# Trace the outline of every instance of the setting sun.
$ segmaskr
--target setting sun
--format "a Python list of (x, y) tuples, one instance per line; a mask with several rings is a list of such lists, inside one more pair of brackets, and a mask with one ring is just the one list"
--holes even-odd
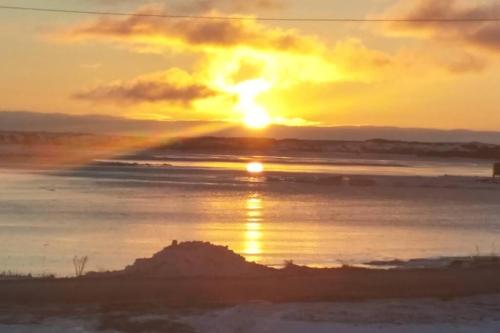
[(244, 118), (244, 122), (247, 127), (255, 129), (261, 129), (266, 127), (270, 125), (271, 121), (271, 120), (268, 114), (263, 108), (258, 107), (248, 111)]
[(271, 125), (271, 118), (267, 110), (256, 101), (257, 97), (262, 93), (271, 89), (271, 84), (264, 79), (256, 79), (242, 82), (235, 87), (235, 90), (238, 96), (239, 100), (237, 107), (237, 110), (243, 114), (243, 122), (247, 127), (255, 129), (261, 129)]
[(250, 162), (252, 163), (248, 163), (246, 168), (247, 170), (247, 172), (255, 174), (261, 173), (264, 171), (264, 167), (262, 163), (258, 162)]

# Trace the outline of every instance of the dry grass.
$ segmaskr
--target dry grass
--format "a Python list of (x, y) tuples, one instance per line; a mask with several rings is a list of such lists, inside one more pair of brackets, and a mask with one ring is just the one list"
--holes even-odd
[(75, 272), (75, 276), (78, 277), (80, 277), (84, 275), (86, 265), (88, 262), (88, 256), (80, 257), (75, 256), (73, 259), (73, 264)]

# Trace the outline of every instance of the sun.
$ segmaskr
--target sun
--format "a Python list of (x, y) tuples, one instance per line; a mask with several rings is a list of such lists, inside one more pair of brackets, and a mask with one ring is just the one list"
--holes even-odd
[(256, 108), (249, 109), (246, 113), (245, 117), (244, 118), (244, 123), (248, 128), (257, 129), (262, 129), (269, 126), (271, 124), (271, 120), (269, 115), (263, 108), (259, 107), (254, 107)]
[(243, 122), (248, 128), (257, 129), (262, 129), (268, 126), (273, 122), (267, 110), (263, 106), (259, 105), (256, 99), (263, 92), (270, 90), (271, 85), (266, 79), (255, 79), (253, 80), (249, 80), (239, 83), (234, 89), (238, 97), (238, 104), (236, 108), (243, 116)]

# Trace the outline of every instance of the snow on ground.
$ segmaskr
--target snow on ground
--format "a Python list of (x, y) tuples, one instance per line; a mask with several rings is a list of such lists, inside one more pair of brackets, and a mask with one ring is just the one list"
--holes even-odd
[(198, 332), (214, 332), (221, 333), (225, 332), (258, 333), (276, 332), (297, 333), (392, 333), (498, 333), (500, 329), (500, 322), (480, 323), (473, 325), (456, 325), (448, 324), (426, 325), (414, 325), (416, 324), (407, 325), (369, 324), (371, 325), (359, 324), (317, 323), (303, 322), (281, 321), (265, 321), (261, 324), (248, 328), (241, 327), (236, 330), (232, 328), (219, 327), (217, 330), (201, 330)]
[(85, 321), (73, 319), (49, 319), (39, 323), (11, 324), (0, 324), (0, 332), (4, 333), (93, 333), (97, 332), (95, 323), (90, 321)]
[(500, 296), (493, 297), (479, 297), (455, 301), (427, 300), (402, 300), (376, 301), (356, 303), (322, 303), (300, 304), (248, 304), (187, 318), (183, 320), (200, 332), (209, 333), (227, 333), (231, 332), (246, 333), (298, 332), (319, 333), (372, 333), (376, 332), (393, 333), (405, 332), (426, 333), (444, 333), (448, 332), (475, 333), (479, 332), (490, 333), (500, 333)]
[[(78, 316), (73, 315), (66, 317), (51, 317), (36, 321), (25, 320), (31, 317), (23, 312), (17, 320), (12, 316), (0, 316), (0, 332), (19, 333), (50, 333), (145, 332), (164, 332), (166, 327), (171, 327), (170, 333), (187, 333), (191, 332), (210, 333), (272, 333), (277, 332), (300, 333), (434, 333), (500, 333), (500, 295), (446, 301), (433, 299), (415, 300), (394, 300), (342, 303), (298, 303), (274, 304), (259, 302), (244, 304), (224, 309), (204, 310), (194, 310), (174, 313), (170, 310), (151, 309), (154, 316), (145, 312), (121, 313), (118, 318), (122, 318), (115, 329), (109, 327), (104, 331), (96, 329), (105, 314), (101, 313), (86, 314)], [(126, 323), (144, 323), (134, 329), (124, 331), (123, 326), (131, 329)]]

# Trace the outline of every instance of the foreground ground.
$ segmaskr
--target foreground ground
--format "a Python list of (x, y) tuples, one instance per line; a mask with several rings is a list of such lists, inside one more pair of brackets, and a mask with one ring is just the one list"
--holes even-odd
[(291, 302), (357, 300), (388, 298), (436, 297), (448, 298), (500, 293), (500, 267), (491, 268), (455, 269), (424, 269), (387, 271), (383, 270), (353, 269), (334, 269), (323, 272), (285, 275), (280, 273), (267, 277), (203, 278), (180, 278), (176, 279), (150, 278), (99, 278), (4, 281), (0, 283), (0, 304), (38, 303), (49, 304), (75, 304), (133, 302), (160, 302), (165, 305), (178, 307), (231, 305), (256, 300), (262, 300), (272, 302)]
[(290, 272), (278, 271), (267, 277), (180, 278), (110, 277), (69, 279), (37, 279), (0, 282), (0, 332), (19, 333), (96, 333), (100, 332), (147, 333), (233, 333), (297, 332), (320, 333), (397, 333), (401, 332), (436, 333), (460, 332), (465, 333), (499, 333), (500, 326), (500, 267), (485, 267), (424, 269), (374, 270), (352, 268)]
[(6, 278), (0, 281), (0, 304), (103, 304), (128, 303), (132, 304), (158, 302), (170, 307), (217, 306), (228, 306), (257, 300), (272, 302), (318, 302), (364, 300), (370, 299), (431, 297), (450, 298), (500, 293), (500, 259), (496, 257), (472, 257), (453, 260), (444, 266), (400, 269), (371, 269), (346, 266), (339, 268), (312, 268), (288, 263), (285, 267), (278, 269), (248, 261), (242, 256), (226, 247), (203, 242), (174, 242), (149, 258), (141, 258), (121, 270), (108, 272), (92, 272), (76, 278)]
[(154, 303), (130, 306), (125, 304), (118, 305), (54, 306), (33, 307), (24, 305), (0, 308), (0, 332), (19, 333), (73, 333), (124, 332), (128, 333), (155, 332), (186, 333), (196, 332), (205, 333), (265, 333), (269, 332), (348, 333), (371, 333), (375, 332), (394, 333), (405, 332), (426, 333), (471, 332), (498, 333), (500, 329), (500, 295), (447, 300), (429, 299), (407, 300), (396, 299), (359, 302), (312, 303), (287, 303), (275, 304), (264, 302), (253, 302), (231, 307), (175, 309), (162, 306)]

